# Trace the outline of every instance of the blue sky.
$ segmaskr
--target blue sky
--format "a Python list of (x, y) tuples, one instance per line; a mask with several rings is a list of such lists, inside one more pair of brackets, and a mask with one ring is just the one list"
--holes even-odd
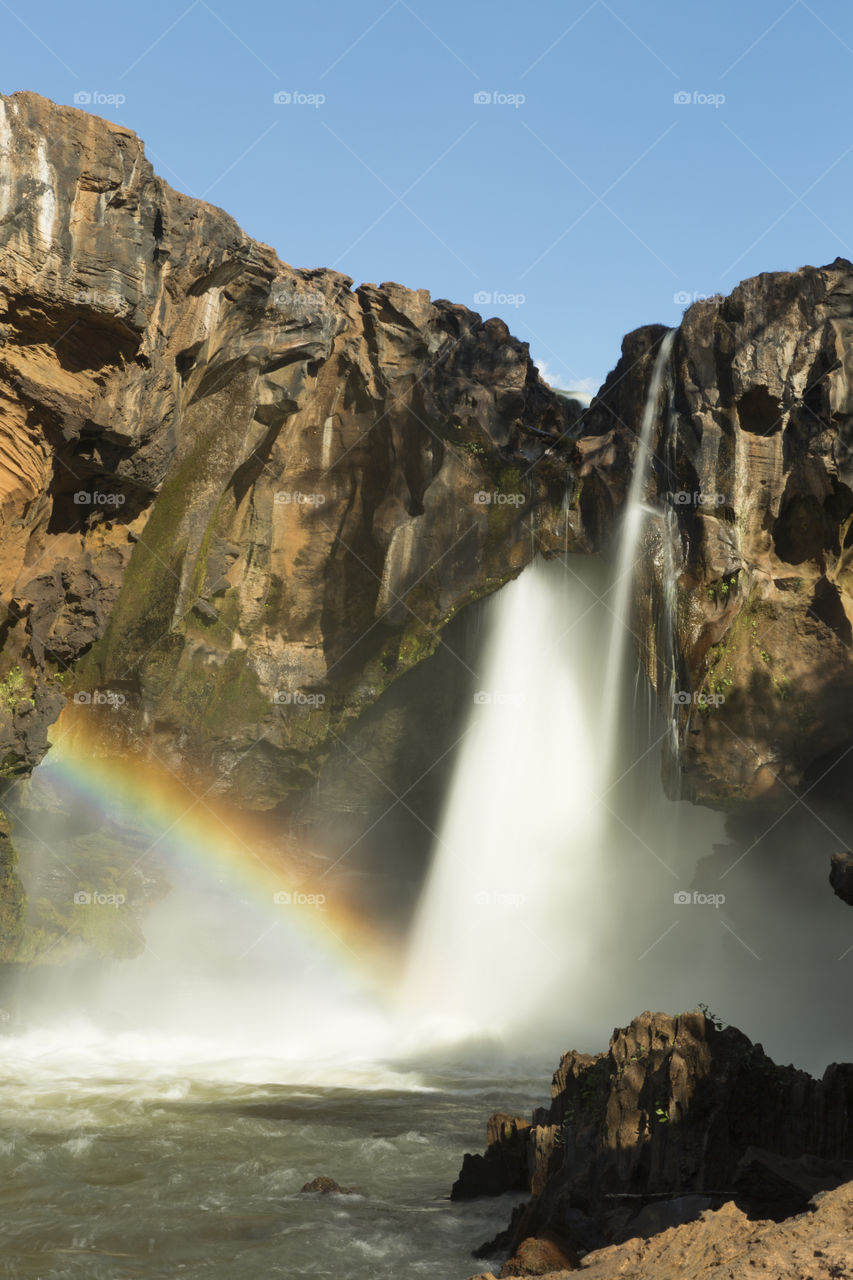
[(4, 92), (30, 88), (64, 104), (90, 94), (96, 111), (131, 127), (143, 138), (154, 166), (175, 187), (219, 204), (293, 266), (333, 266), (361, 281), (395, 280), (503, 317), (559, 386), (596, 388), (617, 359), (622, 333), (646, 322), (678, 323), (686, 298), (728, 291), (745, 276), (852, 256), (853, 5), (847, 0), (646, 0), (428, 0), (327, 0), (319, 5), (280, 0), (150, 0), (144, 5), (108, 0), (59, 5), (53, 0), (0, 0), (0, 81)]

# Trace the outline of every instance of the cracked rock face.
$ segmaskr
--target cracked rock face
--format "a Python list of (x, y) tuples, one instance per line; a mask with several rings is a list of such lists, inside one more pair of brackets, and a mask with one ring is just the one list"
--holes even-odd
[[(723, 807), (754, 800), (788, 801), (853, 741), (853, 630), (853, 265), (840, 259), (829, 267), (763, 275), (744, 282), (727, 298), (698, 303), (688, 310), (675, 340), (668, 388), (661, 398), (652, 487), (660, 509), (670, 507), (674, 520), (676, 670), (671, 683), (664, 659), (666, 533), (661, 520), (649, 521), (638, 593), (638, 623), (646, 665), (669, 713), (673, 687), (683, 696), (676, 708), (681, 743), (680, 776), (672, 768), (671, 788), (689, 798)], [(603, 438), (629, 438), (640, 417), (650, 379), (653, 353), (664, 331), (659, 326), (627, 336), (622, 359), (586, 418), (587, 448), (599, 448)]]
[(136, 136), (125, 129), (27, 93), (0, 100), (0, 244), (0, 582), (3, 610), (0, 758), (5, 776), (25, 774), (46, 750), (46, 730), (75, 688), (112, 749), (147, 746), (169, 763), (250, 807), (269, 807), (310, 781), (343, 728), (436, 646), (442, 628), (460, 609), (518, 573), (539, 547), (581, 545), (577, 511), (563, 504), (569, 467), (544, 452), (566, 425), (567, 405), (542, 382), (526, 351), (501, 322), (394, 284), (361, 286), (334, 271), (294, 271), (217, 209), (176, 193), (155, 175)]

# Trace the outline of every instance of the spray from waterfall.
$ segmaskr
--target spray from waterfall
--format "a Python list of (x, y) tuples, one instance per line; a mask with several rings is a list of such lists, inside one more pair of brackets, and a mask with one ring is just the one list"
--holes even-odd
[(655, 431), (659, 416), (661, 392), (668, 367), (676, 330), (669, 330), (662, 340), (655, 361), (645, 404), (621, 530), (615, 573), (615, 581), (607, 602), (612, 617), (605, 669), (602, 708), (602, 720), (605, 728), (602, 748), (606, 769), (613, 759), (619, 716), (618, 704), (623, 695), (623, 678), (629, 638), (632, 634), (631, 620), (635, 569), (640, 553), (643, 529), (647, 514), (645, 498), (651, 472)]

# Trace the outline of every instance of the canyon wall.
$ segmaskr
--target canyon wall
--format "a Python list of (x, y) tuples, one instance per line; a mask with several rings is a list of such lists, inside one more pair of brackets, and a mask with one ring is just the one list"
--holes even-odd
[(442, 630), (458, 611), (520, 572), (540, 545), (580, 545), (576, 513), (563, 508), (567, 463), (546, 453), (564, 430), (573, 408), (543, 384), (527, 352), (501, 322), (394, 284), (360, 286), (333, 270), (294, 271), (220, 211), (176, 192), (155, 175), (136, 136), (124, 128), (26, 93), (0, 100), (2, 157), (0, 296), (0, 589), (3, 607), (0, 760), (5, 778), (26, 774), (46, 750), (46, 731), (72, 692), (113, 749), (141, 748), (243, 806), (267, 808), (310, 783), (342, 731), (403, 674), (434, 651)]

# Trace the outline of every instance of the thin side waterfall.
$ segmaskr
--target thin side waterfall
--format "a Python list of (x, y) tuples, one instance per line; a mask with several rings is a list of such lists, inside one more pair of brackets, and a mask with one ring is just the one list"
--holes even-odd
[(672, 403), (672, 391), (671, 386), (661, 431), (660, 458), (665, 471), (667, 497), (661, 513), (662, 533), (662, 562), (660, 567), (662, 584), (662, 607), (657, 626), (664, 666), (660, 672), (659, 701), (664, 708), (668, 726), (670, 757), (675, 771), (679, 770), (680, 742), (678, 716), (679, 694), (684, 695), (684, 690), (679, 688), (678, 629), (678, 576), (681, 560), (680, 532), (675, 503), (677, 499), (677, 420)]
[(606, 771), (613, 759), (619, 715), (618, 705), (623, 692), (623, 677), (629, 636), (632, 632), (631, 622), (634, 570), (640, 551), (641, 536), (646, 515), (645, 497), (651, 470), (653, 438), (658, 417), (661, 391), (668, 367), (676, 330), (669, 330), (662, 340), (656, 358), (646, 400), (621, 530), (614, 585), (607, 603), (612, 617), (604, 679), (602, 721), (604, 728), (603, 751)]

